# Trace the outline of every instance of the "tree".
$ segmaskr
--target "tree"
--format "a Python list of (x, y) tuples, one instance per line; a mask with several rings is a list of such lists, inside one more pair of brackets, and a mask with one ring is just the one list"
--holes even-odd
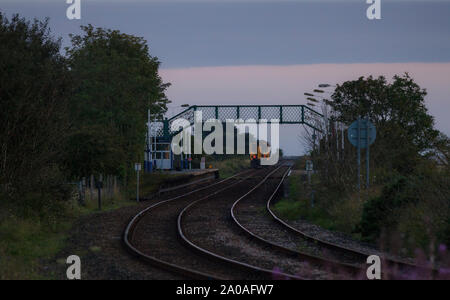
[(448, 171), (450, 156), (450, 140), (444, 133), (440, 133), (436, 139), (434, 143), (434, 146), (428, 154), (433, 159), (440, 165), (446, 167)]
[(95, 29), (90, 25), (81, 27), (85, 34), (75, 36), (71, 35), (72, 47), (66, 49), (75, 86), (71, 103), (73, 114), (73, 134), (68, 149), (67, 166), (73, 176), (80, 176), (96, 173), (106, 173), (125, 176), (134, 162), (141, 160), (144, 151), (147, 116), (147, 109), (151, 108), (153, 113), (163, 114), (169, 101), (164, 92), (170, 85), (163, 82), (157, 71), (160, 65), (158, 58), (150, 56), (147, 42), (142, 38), (121, 33), (115, 30)]
[(42, 22), (37, 20), (29, 22), (15, 14), (10, 21), (0, 12), (0, 192), (5, 196), (23, 200), (23, 195), (29, 192), (40, 193), (50, 185), (57, 184), (53, 174), (57, 173), (58, 165), (62, 161), (63, 146), (68, 128), (67, 107), (67, 101), (70, 90), (70, 84), (69, 75), (65, 59), (60, 55), (60, 41), (53, 38), (48, 27), (48, 19)]
[[(407, 73), (401, 76), (395, 76), (390, 83), (383, 77), (364, 77), (338, 85), (331, 97), (333, 101), (323, 100), (327, 104), (323, 106), (325, 113), (330, 106), (332, 111), (329, 122), (319, 117), (312, 120), (318, 129), (318, 133), (309, 131), (304, 139), (311, 152), (319, 183), (314, 186), (316, 208), (328, 215), (330, 219), (337, 220), (334, 224), (344, 223), (348, 233), (360, 233), (362, 238), (372, 242), (380, 241), (383, 246), (392, 246), (401, 245), (401, 249), (413, 249), (424, 248), (428, 253), (431, 244), (437, 248), (442, 243), (449, 243), (448, 235), (450, 227), (448, 159), (449, 155), (449, 138), (434, 128), (434, 119), (428, 112), (425, 104), (426, 90), (422, 89)], [(356, 181), (357, 177), (356, 150), (349, 142), (345, 134), (343, 138), (334, 121), (339, 121), (348, 126), (360, 117), (367, 118), (377, 126), (377, 139), (370, 151), (371, 174), (370, 183), (372, 188), (367, 190), (367, 196), (356, 195)], [(365, 150), (362, 150), (362, 176), (366, 175), (364, 171)], [(346, 143), (342, 148), (342, 140)]]
[(434, 127), (434, 118), (428, 114), (424, 99), (427, 93), (423, 88), (422, 90), (407, 73), (402, 76), (394, 76), (392, 83), (388, 83), (383, 75), (375, 79), (371, 76), (366, 78), (362, 77), (354, 81), (349, 81), (337, 86), (332, 98), (331, 106), (339, 115), (338, 120), (349, 125), (360, 116), (364, 117), (369, 116), (370, 120), (376, 124), (378, 134), (377, 140), (373, 147), (372, 156), (375, 161), (383, 163), (392, 168), (402, 172), (409, 172), (413, 170), (417, 161), (424, 152), (431, 148), (439, 133)]

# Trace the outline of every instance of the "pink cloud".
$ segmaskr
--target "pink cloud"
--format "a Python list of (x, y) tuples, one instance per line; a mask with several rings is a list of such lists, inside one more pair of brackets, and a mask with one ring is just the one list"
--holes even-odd
[[(426, 88), (429, 93), (426, 100), (430, 113), (436, 117), (437, 128), (450, 135), (450, 119), (447, 115), (450, 111), (450, 63), (375, 63), (371, 64), (329, 64), (278, 66), (241, 66), (209, 67), (178, 69), (164, 69), (160, 71), (164, 80), (173, 83), (167, 94), (176, 106), (184, 103), (195, 104), (305, 104), (303, 93), (313, 90), (319, 83), (340, 83), (347, 80), (356, 79), (360, 76), (372, 75), (376, 76), (383, 75), (389, 79), (396, 74), (409, 73), (421, 87)], [(300, 146), (295, 142), (291, 142), (286, 147), (288, 153), (294, 153)]]

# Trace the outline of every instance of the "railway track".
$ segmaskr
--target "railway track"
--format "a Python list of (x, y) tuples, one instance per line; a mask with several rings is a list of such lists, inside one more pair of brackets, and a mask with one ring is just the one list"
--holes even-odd
[(248, 195), (235, 201), (231, 209), (231, 215), (235, 223), (247, 234), (252, 238), (275, 249), (290, 254), (319, 267), (343, 276), (350, 276), (356, 279), (366, 279), (367, 258), (371, 255), (379, 255), (382, 260), (385, 271), (382, 274), (384, 279), (398, 279), (409, 278), (412, 273), (415, 277), (432, 278), (438, 278), (438, 271), (425, 266), (420, 266), (387, 257), (379, 252), (373, 253), (369, 251), (363, 251), (349, 247), (344, 244), (325, 240), (319, 237), (311, 235), (290, 225), (279, 217), (272, 209), (272, 204), (281, 189), (283, 183), (292, 168), (287, 167), (282, 177), (265, 203), (257, 196)]
[(277, 278), (300, 279), (342, 279), (342, 276), (330, 273), (328, 269), (312, 266), (309, 261), (299, 259), (298, 255), (293, 256), (292, 253), (286, 253), (285, 249), (276, 249), (271, 244), (255, 243), (255, 237), (248, 236), (240, 230), (230, 215), (230, 211), (236, 199), (243, 199), (254, 195), (260, 196), (267, 192), (271, 193), (282, 177), (285, 171), (286, 166), (276, 166), (278, 167), (266, 170), (262, 179), (251, 182), (252, 188), (247, 191), (216, 198), (210, 201), (200, 200), (194, 202), (187, 206), (180, 214), (178, 220), (178, 229), (185, 243), (196, 251), (219, 261), (227, 262), (231, 265), (239, 264), (244, 268), (250, 268), (256, 271), (272, 272)]
[(218, 195), (229, 194), (229, 189), (236, 191), (236, 187), (249, 180), (258, 175), (259, 171), (248, 170), (229, 178), (179, 196), (152, 205), (137, 214), (129, 223), (124, 232), (123, 241), (129, 252), (141, 259), (156, 266), (183, 276), (194, 279), (272, 279), (272, 273), (262, 272), (256, 272), (252, 269), (244, 268), (240, 266), (234, 267), (228, 265), (224, 267), (223, 262), (210, 260), (203, 255), (197, 254), (184, 246), (180, 240), (176, 229), (176, 225), (179, 212), (190, 203), (197, 200), (205, 200)]
[[(293, 226), (281, 218), (273, 211), (272, 206), (278, 195), (291, 167), (286, 165), (256, 170), (247, 170), (227, 179), (214, 182), (207, 186), (190, 190), (186, 193), (151, 205), (132, 218), (124, 232), (123, 241), (129, 251), (142, 260), (187, 278), (203, 279), (334, 279), (365, 278), (365, 265), (368, 254), (354, 249), (313, 236)], [(383, 278), (398, 279), (400, 272), (429, 272), (429, 269), (385, 258), (384, 263), (389, 266), (390, 273), (383, 273)]]
[(291, 170), (291, 166), (286, 166), (278, 182), (273, 182), (269, 190), (273, 191), (264, 198), (257, 194), (249, 195), (245, 195), (234, 202), (230, 210), (231, 216), (236, 225), (252, 238), (276, 250), (278, 250), (330, 272), (344, 276), (350, 275), (354, 278), (361, 278), (365, 271), (363, 267), (363, 262), (357, 260), (354, 255), (350, 254), (344, 249), (332, 249), (335, 251), (329, 251), (329, 249), (317, 244), (313, 241), (308, 240), (301, 236), (296, 232), (292, 232), (281, 223), (276, 222), (271, 214), (264, 210), (266, 206), (270, 210), (270, 204), (273, 199), (278, 196), (285, 179)]

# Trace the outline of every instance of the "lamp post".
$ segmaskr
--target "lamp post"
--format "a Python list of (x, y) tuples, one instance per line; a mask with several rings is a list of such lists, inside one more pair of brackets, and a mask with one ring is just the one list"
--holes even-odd
[[(336, 139), (336, 154), (338, 159), (343, 157), (345, 146), (344, 128), (343, 124), (337, 121), (335, 121)], [(327, 137), (328, 135), (328, 106), (331, 106), (332, 101), (329, 100), (319, 95), (317, 96), (310, 93), (305, 93), (305, 95), (310, 96), (310, 98), (315, 100), (317, 101), (318, 100), (312, 97), (316, 97), (321, 98), (321, 99), (325, 104), (324, 114), (326, 118), (327, 130)], [(335, 88), (338, 86), (325, 83), (323, 83), (318, 85), (319, 89), (314, 89), (314, 92), (320, 94), (333, 94), (330, 92), (328, 92), (324, 90), (323, 89), (331, 87)], [(341, 146), (340, 148), (339, 145), (339, 136), (338, 132), (341, 131)], [(339, 151), (341, 147), (342, 153), (341, 157), (339, 154)], [(334, 113), (334, 117), (337, 117), (336, 112), (335, 110)], [(308, 100), (310, 100), (309, 97)]]
[(332, 86), (329, 84), (319, 84), (318, 87), (321, 88), (326, 88)]
[(191, 106), (188, 104), (180, 104), (182, 105), (177, 105), (167, 106), (168, 110), (166, 114), (166, 116), (170, 118), (170, 117), (174, 116), (179, 113), (182, 112), (181, 108), (188, 108)]
[[(308, 103), (307, 104), (308, 106), (315, 107), (321, 102), (325, 103), (325, 107), (322, 106), (322, 112), (324, 116), (326, 132), (326, 139), (328, 142), (328, 129), (329, 125), (328, 110), (328, 100), (322, 96), (318, 95), (315, 95), (311, 93), (304, 93), (305, 96), (307, 96)], [(324, 91), (318, 90), (314, 90), (314, 92), (324, 93)]]
[[(336, 123), (336, 134), (340, 128), (341, 134), (341, 147), (342, 153), (341, 157), (343, 160), (344, 155), (345, 143), (344, 130), (344, 126), (342, 122), (340, 124), (337, 120)], [(318, 85), (319, 88), (327, 88), (331, 87), (335, 88), (338, 86), (336, 85), (329, 84), (325, 83), (323, 83)], [(337, 136), (336, 143), (338, 159), (339, 159), (339, 153), (338, 134)]]

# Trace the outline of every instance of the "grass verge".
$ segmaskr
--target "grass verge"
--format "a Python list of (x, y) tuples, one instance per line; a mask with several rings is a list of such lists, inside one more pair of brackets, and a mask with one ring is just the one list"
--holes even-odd
[[(16, 209), (9, 207), (2, 207), (0, 219), (0, 280), (32, 280), (53, 279), (43, 271), (41, 263), (53, 259), (65, 246), (73, 225), (80, 217), (99, 212), (98, 205), (97, 191), (95, 188), (92, 198), (88, 190), (86, 194), (86, 206), (79, 206), (75, 199), (59, 204), (57, 211), (43, 215), (42, 212), (19, 217)], [(102, 202), (102, 212), (109, 211), (137, 204), (134, 200), (136, 180), (128, 182), (129, 188), (108, 199), (103, 193)], [(166, 180), (174, 176), (155, 173), (151, 175), (146, 174), (141, 177), (140, 197), (145, 197), (157, 191), (160, 185)]]
[[(358, 196), (357, 194), (336, 196), (331, 192), (323, 188), (315, 188), (314, 199), (311, 194), (311, 190), (305, 180), (304, 176), (298, 173), (289, 177), (289, 185), (290, 189), (289, 196), (278, 201), (274, 206), (274, 210), (282, 217), (289, 220), (305, 220), (329, 230), (347, 233), (357, 239), (361, 238), (360, 234), (355, 232), (355, 230), (360, 222), (366, 198), (364, 194)], [(376, 195), (380, 193), (380, 187), (373, 187), (370, 192), (371, 195)], [(317, 179), (313, 177), (313, 182), (314, 186), (319, 187), (321, 183), (316, 183)]]
[[(42, 212), (23, 217), (19, 217), (15, 209), (5, 207), (1, 207), (0, 222), (0, 280), (28, 280), (53, 279), (42, 270), (42, 262), (53, 259), (65, 246), (73, 225), (80, 217), (98, 212), (98, 201), (96, 188), (91, 196), (87, 190), (85, 206), (79, 206), (75, 199), (58, 205), (57, 213), (42, 214)], [(127, 206), (136, 205), (135, 199), (136, 191), (136, 178), (128, 181), (128, 188), (118, 195), (108, 198), (103, 193), (102, 202), (102, 212), (118, 209)], [(140, 187), (140, 197), (146, 197), (157, 192), (161, 184), (169, 181), (178, 180), (179, 175), (172, 175), (157, 173), (150, 174), (141, 174)], [(228, 177), (241, 170), (248, 167), (248, 159), (243, 157), (229, 159), (221, 161), (209, 160), (208, 163), (220, 170), (221, 177)]]
[(206, 166), (208, 167), (210, 166), (215, 169), (219, 169), (219, 173), (221, 178), (227, 178), (231, 176), (244, 169), (249, 168), (250, 162), (248, 156), (244, 155), (238, 157), (228, 158), (224, 160), (216, 160), (212, 157), (206, 157)]
[[(87, 201), (85, 207), (78, 206), (75, 200), (64, 204), (58, 217), (48, 216), (44, 218), (28, 217), (18, 217), (13, 214), (3, 218), (0, 222), (0, 280), (33, 280), (52, 279), (44, 275), (41, 262), (53, 259), (64, 247), (74, 222), (80, 217), (86, 215), (98, 212), (97, 201)], [(108, 211), (135, 204), (136, 203), (123, 197), (118, 197), (113, 199), (105, 199), (102, 204), (102, 211)]]

